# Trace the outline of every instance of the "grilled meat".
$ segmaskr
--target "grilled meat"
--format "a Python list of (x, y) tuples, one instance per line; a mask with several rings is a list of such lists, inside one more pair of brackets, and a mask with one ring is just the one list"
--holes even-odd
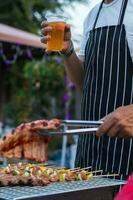
[(24, 123), (20, 125), (14, 130), (9, 134), (3, 137), (0, 141), (0, 155), (9, 158), (13, 158), (13, 157), (21, 159), (21, 158), (25, 158), (31, 160), (35, 160), (39, 162), (43, 162), (47, 160), (48, 154), (47, 156), (48, 146), (48, 137), (45, 137), (38, 134), (38, 130), (43, 129), (47, 130), (52, 129), (56, 129), (60, 126), (60, 122), (58, 119), (55, 119), (51, 120), (37, 120), (32, 122), (26, 123)]

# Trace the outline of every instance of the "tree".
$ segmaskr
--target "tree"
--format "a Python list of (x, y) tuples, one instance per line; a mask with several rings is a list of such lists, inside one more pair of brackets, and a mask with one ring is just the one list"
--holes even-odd
[(0, 22), (5, 23), (9, 25), (11, 25), (21, 29), (36, 33), (38, 29), (39, 26), (40, 28), (40, 22), (43, 18), (44, 20), (45, 12), (49, 10), (55, 13), (57, 8), (61, 9), (63, 5), (67, 5), (75, 1), (84, 2), (87, 0), (63, 0), (65, 1), (57, 0), (5, 0), (0, 2)]

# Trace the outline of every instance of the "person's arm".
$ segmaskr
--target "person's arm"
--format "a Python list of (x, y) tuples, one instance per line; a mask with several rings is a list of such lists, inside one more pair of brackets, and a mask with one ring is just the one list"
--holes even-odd
[[(66, 24), (65, 32), (64, 43), (64, 48), (61, 53), (65, 55), (64, 56), (66, 68), (67, 73), (71, 81), (82, 91), (83, 85), (84, 76), (84, 72), (83, 61), (80, 60), (76, 54), (74, 50), (73, 51), (70, 55), (69, 50), (70, 48), (72, 43), (71, 40), (71, 35), (70, 26)], [(42, 32), (43, 36), (41, 40), (41, 42), (45, 43), (45, 44), (51, 39), (48, 33), (52, 31), (52, 27), (50, 27), (47, 21), (44, 21), (41, 26), (42, 26)], [(65, 54), (67, 53), (68, 55)]]
[(108, 115), (103, 119), (103, 123), (99, 128), (97, 132), (97, 136), (103, 136), (101, 135), (106, 134), (111, 137), (118, 137), (122, 138), (123, 137), (128, 138), (133, 137), (133, 104), (125, 106), (123, 106), (118, 108), (113, 112)]
[(74, 52), (67, 58), (65, 58), (65, 62), (66, 68), (67, 73), (71, 81), (76, 85), (78, 89), (82, 92), (83, 88), (84, 74), (84, 72), (83, 61), (79, 60), (79, 59), (75, 52)]

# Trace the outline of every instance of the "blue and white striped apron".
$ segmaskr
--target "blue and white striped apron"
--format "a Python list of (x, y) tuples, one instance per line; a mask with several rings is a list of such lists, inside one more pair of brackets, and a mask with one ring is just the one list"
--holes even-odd
[[(82, 103), (82, 120), (98, 120), (102, 118), (119, 107), (123, 105), (128, 105), (133, 103), (133, 63), (131, 58), (127, 41), (125, 27), (123, 21), (128, 1), (129, 0), (123, 0), (119, 20), (118, 25), (95, 28), (100, 12), (102, 8), (103, 2), (102, 2), (97, 15), (92, 31), (90, 31), (90, 36), (88, 40), (86, 45), (85, 56), (85, 76), (83, 92)], [(93, 170), (97, 170), (102, 169), (106, 173), (119, 173), (121, 179), (125, 179), (133, 170), (133, 139), (125, 139), (111, 138), (106, 135), (99, 138), (94, 134), (88, 134), (79, 136), (75, 166), (85, 167), (91, 165)]]

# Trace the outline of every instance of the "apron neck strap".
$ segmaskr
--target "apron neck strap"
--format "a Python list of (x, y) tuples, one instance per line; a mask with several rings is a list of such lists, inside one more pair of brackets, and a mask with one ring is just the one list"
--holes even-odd
[(102, 0), (102, 3), (100, 5), (96, 18), (94, 23), (92, 31), (93, 30), (94, 30), (96, 26), (98, 19), (99, 16), (104, 2), (104, 0)]
[(128, 0), (123, 0), (122, 3), (120, 14), (118, 22), (119, 25), (122, 25), (123, 23), (124, 18), (126, 9), (127, 7)]
[[(127, 5), (128, 1), (129, 0), (123, 0), (122, 3), (120, 14), (118, 22), (119, 25), (122, 25), (123, 23), (124, 18)], [(102, 0), (102, 1), (99, 8), (96, 18), (94, 23), (92, 31), (93, 30), (94, 30), (96, 26), (100, 13), (103, 6), (104, 0)]]

